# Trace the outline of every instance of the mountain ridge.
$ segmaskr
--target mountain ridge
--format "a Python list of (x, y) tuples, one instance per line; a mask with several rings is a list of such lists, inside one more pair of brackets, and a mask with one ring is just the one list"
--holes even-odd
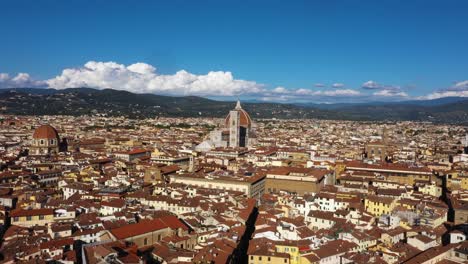
[[(235, 106), (233, 101), (219, 101), (197, 96), (172, 96), (149, 94), (138, 94), (122, 90), (83, 88), (51, 89), (29, 88), (6, 88), (0, 90), (0, 113), (5, 114), (30, 115), (87, 115), (99, 113), (114, 116), (122, 115), (134, 118), (144, 118), (158, 116), (191, 117), (223, 117)], [(254, 118), (306, 118), (373, 121), (427, 121), (439, 123), (468, 124), (468, 98), (440, 98), (442, 99), (415, 101), (355, 103), (328, 105), (311, 104), (258, 103), (247, 102), (242, 105)]]

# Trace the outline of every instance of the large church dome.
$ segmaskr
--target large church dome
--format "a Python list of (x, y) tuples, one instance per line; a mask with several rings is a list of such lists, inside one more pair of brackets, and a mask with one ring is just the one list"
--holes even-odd
[(40, 127), (36, 128), (33, 134), (33, 138), (36, 139), (57, 139), (57, 141), (59, 140), (59, 136), (57, 131), (56, 130), (56, 129), (49, 125), (41, 125)]
[[(239, 119), (240, 124), (239, 125), (243, 127), (251, 127), (252, 123), (251, 119), (248, 113), (243, 109), (242, 108), (239, 101), (238, 100), (236, 106), (234, 110), (239, 112), (240, 121)], [(228, 127), (229, 127), (230, 121), (230, 115), (229, 113), (225, 119), (225, 126)]]

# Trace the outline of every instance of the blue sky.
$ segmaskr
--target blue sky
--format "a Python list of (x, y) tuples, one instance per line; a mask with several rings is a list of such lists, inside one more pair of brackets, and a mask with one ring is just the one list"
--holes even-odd
[(468, 96), (468, 1), (237, 1), (15, 1), (0, 1), (0, 87), (29, 86), (62, 88), (76, 85), (178, 95), (192, 94), (218, 98), (245, 97), (268, 101), (312, 101), (327, 102), (385, 100), (401, 100), (450, 96)]

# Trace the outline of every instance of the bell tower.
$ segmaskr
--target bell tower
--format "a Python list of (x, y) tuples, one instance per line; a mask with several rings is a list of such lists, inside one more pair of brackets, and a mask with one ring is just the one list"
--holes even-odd
[[(233, 111), (230, 111), (229, 126), (229, 147), (238, 147), (239, 145), (239, 111), (235, 110), (231, 110)], [(238, 104), (240, 107), (240, 104), (238, 100)]]

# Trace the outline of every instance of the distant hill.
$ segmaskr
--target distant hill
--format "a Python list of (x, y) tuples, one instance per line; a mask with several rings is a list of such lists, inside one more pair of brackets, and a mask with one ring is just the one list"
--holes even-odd
[(444, 98), (440, 98), (431, 100), (417, 100), (403, 101), (396, 103), (399, 104), (409, 104), (425, 106), (450, 104), (451, 103), (455, 103), (468, 100), (468, 98), (462, 97), (442, 97)]
[[(142, 118), (160, 116), (189, 117), (201, 116), (208, 117), (224, 117), (234, 106), (234, 102), (218, 101), (195, 96), (175, 97), (150, 94), (136, 94), (125, 91), (108, 89), (100, 90), (88, 88), (71, 88), (62, 90), (27, 88), (18, 88), (14, 89), (0, 89), (0, 113), (5, 114), (30, 115), (86, 115), (99, 113), (114, 116), (127, 116), (133, 118)], [(316, 104), (298, 105), (274, 103), (243, 103), (243, 107), (248, 111), (253, 118), (306, 118), (377, 121), (401, 121), (405, 120), (424, 121), (430, 121), (440, 123), (449, 123), (468, 124), (468, 99), (458, 98), (445, 98), (436, 100), (420, 101), (411, 101), (392, 103), (342, 104), (320, 105)]]
[[(142, 118), (160, 116), (189, 117), (201, 116), (210, 117), (224, 117), (235, 106), (235, 102), (217, 101), (195, 96), (175, 97), (150, 94), (137, 94), (124, 91), (108, 89), (100, 90), (85, 88), (71, 88), (62, 90), (48, 89), (19, 88), (15, 89), (0, 89), (0, 113), (8, 114), (31, 115), (80, 115), (101, 113), (116, 116), (124, 115), (133, 118)], [(242, 105), (250, 114), (254, 118), (325, 118), (331, 113), (326, 110), (318, 110), (311, 108), (300, 107), (288, 104), (262, 103), (243, 103)]]
[(295, 105), (306, 107), (310, 107), (322, 109), (340, 109), (358, 106), (367, 106), (388, 105), (386, 106), (395, 105), (406, 105), (429, 106), (435, 106), (453, 103), (456, 103), (462, 101), (468, 100), (468, 98), (460, 97), (445, 97), (437, 99), (429, 100), (412, 100), (393, 102), (378, 102), (380, 101), (361, 103), (335, 103), (329, 104), (307, 103), (298, 103)]

